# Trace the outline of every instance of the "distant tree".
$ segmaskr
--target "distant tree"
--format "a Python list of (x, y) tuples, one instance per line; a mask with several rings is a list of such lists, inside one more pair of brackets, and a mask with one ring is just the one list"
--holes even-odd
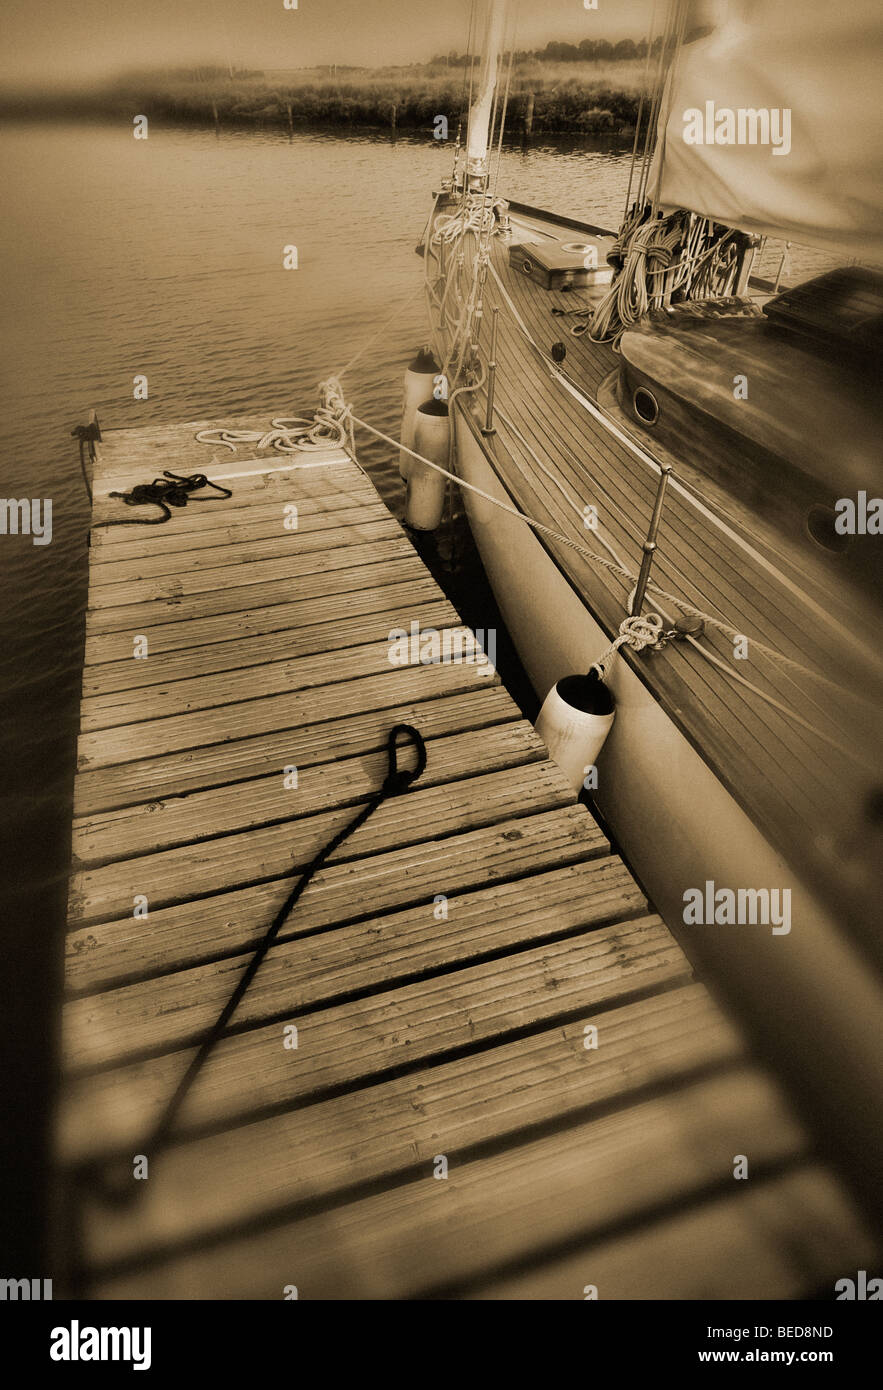
[(580, 57), (579, 49), (573, 44), (553, 41), (548, 43), (542, 56), (551, 61), (574, 61)]
[(612, 56), (615, 61), (634, 59), (637, 55), (637, 50), (635, 42), (631, 39), (626, 38), (619, 41), (614, 47)]
[(608, 40), (598, 40), (596, 44), (594, 56), (595, 60), (601, 61), (610, 60), (613, 55), (613, 46)]
[(595, 53), (597, 46), (597, 40), (588, 38), (581, 41), (578, 46), (580, 57), (586, 60), (591, 60), (595, 57)]

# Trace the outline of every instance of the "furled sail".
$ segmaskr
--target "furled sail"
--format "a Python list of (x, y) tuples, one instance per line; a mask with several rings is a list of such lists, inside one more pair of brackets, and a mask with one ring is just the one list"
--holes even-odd
[(657, 147), (648, 187), (662, 209), (685, 208), (746, 231), (821, 247), (843, 256), (883, 264), (883, 142), (877, 98), (880, 54), (883, 49), (883, 4), (875, 0), (726, 0), (718, 8), (722, 19), (711, 32), (681, 47), (670, 71), (659, 118)]

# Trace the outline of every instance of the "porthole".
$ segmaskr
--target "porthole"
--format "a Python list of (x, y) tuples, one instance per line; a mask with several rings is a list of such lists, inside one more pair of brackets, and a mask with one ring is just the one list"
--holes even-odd
[(849, 537), (836, 531), (835, 526), (836, 515), (833, 509), (816, 503), (809, 510), (806, 520), (806, 529), (812, 540), (817, 544), (831, 553), (840, 554), (846, 550), (849, 544)]
[(633, 393), (633, 409), (638, 418), (648, 425), (653, 425), (658, 421), (659, 409), (656, 399), (652, 393), (644, 387), (638, 387)]

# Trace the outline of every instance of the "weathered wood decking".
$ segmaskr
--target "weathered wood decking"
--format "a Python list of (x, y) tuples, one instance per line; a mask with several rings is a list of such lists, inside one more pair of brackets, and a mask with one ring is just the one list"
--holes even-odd
[[(106, 494), (170, 469), (229, 479), (231, 500), (189, 506), (163, 527), (93, 528), (73, 849), (58, 1139), (59, 1188), (75, 1227), (75, 1274), (94, 1297), (258, 1297), (351, 1298), (432, 1296), (579, 1298), (593, 1284), (601, 1297), (788, 1297), (829, 1287), (871, 1255), (856, 1216), (770, 1081), (746, 1057), (742, 1040), (695, 979), (683, 954), (494, 675), (474, 661), (393, 667), (387, 637), (393, 627), (456, 628), (461, 622), (362, 471), (343, 454), (211, 460), (193, 425), (107, 434), (96, 464), (94, 521), (121, 514)], [(109, 1208), (70, 1178), (87, 1162), (133, 1158), (297, 874), (383, 779), (387, 730), (404, 720), (427, 738), (428, 768), (410, 792), (385, 803), (311, 882), (186, 1102), (173, 1144), (154, 1155), (134, 1205)], [(734, 1156), (747, 1155), (749, 1180), (734, 1180)], [(298, 506), (298, 529), (283, 525), (288, 504)], [(288, 1024), (298, 1027), (297, 1051), (284, 1046)], [(598, 1047), (586, 1048), (588, 1024), (598, 1028)]]

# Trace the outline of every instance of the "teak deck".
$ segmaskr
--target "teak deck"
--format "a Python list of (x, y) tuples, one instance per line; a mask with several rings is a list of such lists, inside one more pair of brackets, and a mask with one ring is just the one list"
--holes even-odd
[[(883, 631), (878, 613), (842, 580), (805, 565), (776, 525), (761, 519), (757, 508), (736, 508), (707, 469), (690, 465), (679, 457), (662, 516), (652, 581), (814, 671), (835, 672), (854, 699), (764, 658), (753, 681), (781, 707), (760, 699), (685, 643), (671, 644), (653, 665), (624, 653), (725, 787), (786, 862), (796, 867), (864, 949), (880, 959), (879, 934), (873, 930), (881, 890), (875, 861), (860, 874), (844, 875), (841, 852), (825, 839), (831, 826), (860, 826), (879, 777), (883, 755), (878, 719)], [(550, 376), (547, 363), (525, 334), (547, 355), (556, 339), (565, 341), (567, 356), (558, 371), (592, 401), (604, 396), (604, 382), (619, 361), (610, 346), (568, 333), (569, 319), (553, 317), (552, 309), (570, 311), (586, 301), (583, 295), (547, 291), (509, 266), (507, 245), (500, 237), (491, 243), (491, 274), (487, 280), (486, 309), (499, 308), (494, 439), (487, 449), (515, 507), (580, 543), (586, 531), (571, 499), (597, 504), (607, 539), (636, 574), (657, 490), (657, 477), (631, 449), (589, 414), (580, 400)], [(572, 548), (549, 539), (547, 548), (602, 625), (614, 636), (625, 612), (631, 581), (594, 565)], [(708, 626), (702, 642), (725, 666), (731, 665), (732, 642)], [(688, 500), (688, 494), (723, 518), (728, 530), (709, 524)], [(473, 403), (473, 429), (484, 419), (484, 392)], [(490, 312), (482, 322), (481, 355), (489, 352)], [(658, 448), (643, 436), (637, 440), (645, 454)], [(624, 415), (618, 422), (632, 438), (637, 432)], [(843, 748), (862, 749), (862, 758), (844, 756)], [(537, 217), (526, 222), (539, 229), (550, 226)], [(837, 735), (830, 744), (816, 730)]]
[[(161, 527), (93, 528), (73, 849), (58, 1140), (61, 1257), (70, 1287), (97, 1297), (299, 1298), (584, 1298), (589, 1285), (603, 1298), (788, 1297), (831, 1289), (872, 1255), (857, 1216), (769, 1078), (748, 1059), (742, 1039), (693, 976), (687, 960), (493, 673), (474, 661), (393, 667), (387, 637), (393, 627), (456, 628), (460, 621), (363, 471), (345, 454), (220, 458), (193, 439), (200, 424), (108, 433), (96, 459), (94, 522), (121, 513), (106, 494), (169, 469), (230, 479), (231, 500), (190, 505)], [(427, 739), (428, 768), (410, 792), (386, 802), (313, 879), (187, 1100), (172, 1144), (153, 1155), (133, 1205), (105, 1206), (77, 1175), (87, 1162), (132, 1159), (298, 873), (384, 778), (386, 732), (396, 722), (414, 723)], [(733, 1178), (737, 1154), (748, 1157), (749, 1180)], [(297, 504), (298, 529), (284, 528), (285, 504)], [(284, 1046), (288, 1024), (297, 1025), (297, 1050)]]

